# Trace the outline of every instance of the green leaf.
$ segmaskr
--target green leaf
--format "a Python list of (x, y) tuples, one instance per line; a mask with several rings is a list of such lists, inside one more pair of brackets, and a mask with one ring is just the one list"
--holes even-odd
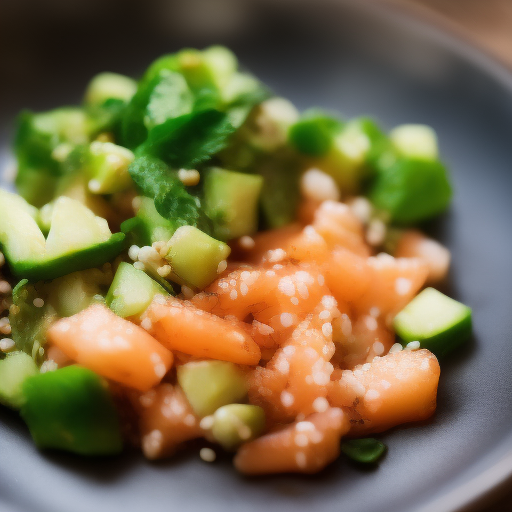
[(159, 214), (163, 217), (176, 223), (177, 227), (184, 225), (192, 225), (204, 230), (206, 226), (205, 216), (201, 208), (199, 199), (189, 194), (175, 172), (171, 171), (165, 163), (155, 157), (144, 156), (135, 159), (129, 168), (130, 175), (137, 186), (145, 196), (154, 199), (155, 207)]
[(343, 442), (341, 446), (341, 451), (353, 461), (365, 464), (372, 464), (377, 462), (384, 454), (387, 449), (386, 445), (380, 441), (374, 438), (364, 438), (360, 439), (354, 439)]
[(194, 104), (194, 97), (184, 77), (179, 73), (169, 71), (161, 73), (161, 80), (157, 84), (150, 95), (149, 102), (146, 109), (146, 114), (144, 120), (145, 125), (149, 129), (168, 120), (191, 112)]
[(166, 121), (150, 130), (148, 138), (137, 150), (137, 155), (150, 155), (161, 159), (174, 168), (192, 168), (208, 159), (226, 146), (229, 137), (235, 130), (226, 113), (213, 109), (209, 109), (180, 116)]

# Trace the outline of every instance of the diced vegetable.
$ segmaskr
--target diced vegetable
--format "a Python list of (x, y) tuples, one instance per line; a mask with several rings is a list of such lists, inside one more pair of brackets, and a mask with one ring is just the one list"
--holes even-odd
[(247, 393), (244, 373), (233, 363), (221, 361), (201, 361), (187, 363), (178, 367), (177, 372), (178, 381), (194, 411), (199, 416), (205, 416), (213, 413), (220, 407), (244, 399)]
[(136, 269), (131, 265), (122, 261), (117, 270), (113, 281), (108, 291), (106, 298), (106, 303), (112, 310), (117, 315), (123, 318), (142, 314), (150, 304), (156, 294), (160, 294), (164, 296), (169, 295), (161, 286), (144, 272)]
[(63, 450), (84, 455), (107, 455), (119, 453), (123, 447), (118, 418), (106, 382), (91, 371), (77, 366), (71, 366), (28, 378), (23, 385), (23, 392), (26, 400), (21, 409), (21, 414), (28, 426), (35, 443), (40, 448), (50, 448)]
[(23, 352), (12, 352), (7, 355), (4, 360), (0, 360), (0, 402), (8, 406), (16, 409), (21, 407), (24, 402), (24, 396), (22, 390), (22, 386), (26, 379), (38, 373), (38, 368), (33, 359), (27, 354)]
[(394, 221), (401, 224), (410, 224), (418, 222), (443, 212), (449, 204), (452, 194), (451, 188), (444, 165), (438, 161), (427, 160), (416, 158), (401, 158), (378, 173), (369, 193), (370, 200), (378, 207), (388, 212)]
[(214, 422), (212, 428), (212, 432), (213, 438), (227, 450), (233, 450), (243, 443), (248, 442), (256, 438), (263, 432), (265, 425), (265, 415), (263, 409), (257, 406), (246, 404), (232, 404), (219, 407), (214, 414)]
[(470, 308), (450, 298), (433, 288), (427, 288), (414, 298), (394, 319), (394, 326), (398, 335), (402, 338), (404, 344), (414, 341), (419, 341), (421, 347), (429, 350), (439, 357), (443, 357), (457, 348), (470, 338), (472, 330), (472, 313)]
[(192, 226), (183, 226), (178, 228), (168, 243), (169, 250), (165, 258), (170, 264), (174, 273), (180, 279), (192, 287), (203, 288), (209, 284), (217, 277), (219, 264), (228, 257), (231, 251), (228, 245), (213, 238)]
[(104, 72), (97, 75), (89, 82), (85, 95), (85, 101), (88, 105), (92, 105), (96, 106), (104, 104), (104, 102), (110, 99), (115, 99), (125, 101), (129, 101), (136, 91), (137, 85), (134, 80), (126, 76), (115, 73)]
[(372, 464), (377, 462), (383, 456), (386, 451), (386, 445), (380, 441), (374, 438), (364, 438), (360, 439), (345, 440), (341, 445), (341, 451), (353, 461), (366, 464)]
[(58, 321), (47, 330), (47, 340), (60, 349), (73, 360), (103, 376), (132, 388), (145, 391), (159, 383), (173, 363), (173, 355), (141, 328), (117, 316), (103, 305), (93, 305), (76, 315)]
[(437, 137), (435, 131), (430, 127), (423, 125), (401, 125), (392, 130), (390, 134), (390, 139), (395, 149), (403, 156), (413, 158), (422, 158), (428, 160), (437, 160), (439, 155), (437, 144)]
[(258, 202), (264, 179), (258, 175), (250, 175), (216, 168), (209, 171), (206, 175), (204, 186), (205, 202), (205, 210), (207, 214), (214, 222), (214, 232), (216, 237), (223, 240), (227, 240), (245, 235), (249, 235), (257, 231), (258, 217)]

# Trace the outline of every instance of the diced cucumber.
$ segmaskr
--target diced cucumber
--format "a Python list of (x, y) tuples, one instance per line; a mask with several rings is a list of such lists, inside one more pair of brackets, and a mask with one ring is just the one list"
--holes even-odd
[(96, 216), (87, 208), (79, 202), (65, 197), (60, 197), (55, 201), (52, 213), (51, 227), (46, 242), (46, 258), (53, 258), (84, 249), (107, 241), (111, 238), (111, 233), (106, 220)]
[(238, 63), (236, 56), (228, 49), (222, 46), (211, 46), (202, 51), (203, 58), (207, 67), (211, 73), (214, 81), (218, 88), (222, 90), (230, 81), (237, 69)]
[(137, 87), (137, 83), (132, 79), (126, 76), (115, 73), (105, 72), (97, 75), (89, 82), (85, 94), (85, 101), (87, 105), (98, 106), (104, 104), (104, 102), (110, 99), (117, 99), (125, 102), (129, 101), (136, 91)]
[(263, 409), (257, 406), (246, 404), (230, 404), (221, 407), (215, 411), (213, 416), (214, 420), (212, 431), (213, 438), (227, 450), (235, 450), (239, 445), (252, 440), (259, 436), (265, 428), (265, 415)]
[(16, 191), (29, 203), (39, 208), (53, 199), (58, 182), (59, 177), (46, 169), (36, 168), (22, 164), (18, 164), (18, 172), (16, 178)]
[(369, 197), (376, 207), (388, 212), (394, 221), (401, 224), (411, 224), (427, 219), (444, 211), (449, 204), (452, 195), (452, 191), (448, 178), (447, 170), (441, 162), (422, 159), (398, 158), (393, 164), (379, 171), (369, 192)]
[(24, 382), (23, 391), (26, 400), (21, 409), (21, 416), (27, 424), (34, 441), (39, 448), (50, 448), (63, 450), (84, 455), (106, 455), (119, 453), (122, 448), (122, 440), (118, 418), (106, 381), (88, 369), (77, 366), (71, 366), (44, 373), (29, 378)]
[(472, 313), (469, 307), (448, 297), (440, 292), (432, 288), (427, 288), (412, 300), (394, 319), (394, 327), (404, 344), (414, 341), (419, 341), (421, 347), (429, 350), (437, 356), (442, 357), (460, 346), (470, 337), (472, 330)]
[(25, 278), (17, 284), (13, 290), (13, 305), (10, 309), (9, 315), (9, 319), (11, 327), (11, 336), (16, 345), (17, 349), (26, 353), (32, 357), (36, 362), (40, 363), (44, 354), (44, 346), (46, 342), (46, 333), (50, 325), (56, 318), (56, 312), (49, 300), (48, 293), (48, 289), (42, 281), (34, 284), (29, 284)]
[(299, 152), (309, 156), (316, 157), (325, 156), (333, 146), (335, 135), (342, 131), (343, 123), (337, 119), (321, 111), (315, 110), (311, 110), (305, 112), (300, 120), (293, 125), (289, 131), (289, 139), (292, 146), (296, 148)]
[(163, 288), (144, 272), (136, 269), (131, 265), (122, 261), (117, 270), (113, 281), (106, 296), (106, 302), (113, 312), (124, 318), (132, 316), (139, 315), (146, 310), (156, 294), (169, 295)]
[(437, 160), (439, 156), (436, 132), (428, 126), (424, 125), (417, 125), (409, 124), (407, 125), (401, 125), (393, 129), (390, 133), (390, 139), (395, 149), (401, 156), (431, 160)]
[(231, 251), (230, 247), (224, 243), (213, 238), (193, 226), (183, 226), (178, 228), (172, 237), (169, 241), (169, 250), (165, 258), (170, 264), (174, 273), (182, 280), (189, 285), (201, 289), (205, 287), (213, 281), (217, 276), (217, 271), (219, 263), (227, 258)]
[(227, 240), (245, 235), (249, 235), (257, 231), (258, 223), (258, 204), (263, 182), (262, 176), (241, 173), (215, 168), (207, 173), (204, 182), (204, 189), (205, 209), (207, 214), (214, 222), (214, 233), (217, 238)]
[(51, 304), (55, 309), (59, 317), (68, 317), (78, 313), (92, 304), (102, 300), (107, 288), (112, 281), (112, 270), (103, 271), (95, 268), (72, 273), (56, 279), (46, 285), (49, 291), (48, 297)]
[(244, 399), (247, 393), (247, 387), (244, 373), (233, 363), (221, 361), (202, 361), (187, 363), (178, 367), (177, 372), (178, 381), (195, 413), (202, 417), (211, 414), (221, 407)]
[(15, 276), (32, 280), (53, 279), (72, 272), (89, 268), (97, 267), (117, 256), (125, 247), (125, 235), (121, 233), (111, 234), (106, 220), (96, 216), (79, 202), (62, 196), (55, 202), (51, 211), (51, 223), (49, 233), (46, 241), (41, 230), (21, 198), (0, 189), (0, 244), (12, 271)]
[(132, 183), (128, 170), (129, 166), (134, 159), (134, 155), (130, 150), (112, 143), (95, 141), (90, 146), (89, 157), (87, 163), (87, 170), (90, 180), (88, 183), (88, 188), (92, 193), (99, 194), (110, 194), (124, 190), (130, 187)]
[(0, 360), (0, 403), (16, 409), (20, 408), (24, 401), (24, 396), (22, 390), (22, 384), (27, 378), (37, 374), (39, 370), (33, 359), (27, 354), (23, 352), (14, 352), (7, 354), (4, 360)]

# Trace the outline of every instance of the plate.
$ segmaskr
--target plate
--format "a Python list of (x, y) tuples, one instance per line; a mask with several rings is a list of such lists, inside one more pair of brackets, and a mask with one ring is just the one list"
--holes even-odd
[(399, 123), (416, 122), (432, 125), (439, 133), (441, 152), (451, 169), (456, 192), (452, 208), (441, 220), (429, 226), (453, 253), (450, 293), (474, 308), (474, 339), (466, 348), (443, 365), (437, 413), (431, 422), (410, 428), (399, 428), (382, 436), (390, 450), (377, 469), (364, 471), (340, 460), (315, 477), (282, 476), (249, 480), (236, 474), (227, 458), (210, 465), (200, 460), (196, 450), (165, 463), (149, 463), (133, 452), (116, 459), (86, 460), (63, 454), (43, 454), (36, 450), (17, 415), (0, 410), (0, 510), (22, 512), (91, 512), (236, 511), (245, 512), (268, 511), (433, 512), (455, 511), (468, 504), (512, 473), (512, 312), (512, 229), (510, 146), (512, 138), (512, 75), (485, 55), (444, 33), (388, 8), (352, 2), (330, 1), (205, 0), (132, 2), (79, 0), (72, 2), (9, 2), (3, 15), (5, 40), (14, 43), (4, 48), (0, 97), (5, 100), (0, 125), (3, 160), (7, 154), (8, 135), (14, 114), (22, 108), (44, 109), (79, 102), (85, 82), (95, 72), (110, 70), (136, 75), (156, 56), (182, 47), (224, 43), (235, 49), (244, 65), (301, 108), (315, 105), (341, 111), (346, 117), (370, 113), (388, 129)]

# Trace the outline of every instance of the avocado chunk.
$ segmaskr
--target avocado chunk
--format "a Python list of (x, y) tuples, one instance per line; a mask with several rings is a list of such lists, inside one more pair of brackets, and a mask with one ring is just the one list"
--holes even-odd
[(211, 237), (193, 226), (183, 226), (178, 228), (168, 243), (170, 248), (165, 258), (171, 266), (174, 274), (181, 280), (190, 286), (200, 289), (202, 289), (212, 282), (217, 276), (219, 263), (227, 258), (231, 251), (230, 247), (224, 243)]
[(245, 235), (249, 235), (257, 231), (258, 223), (258, 203), (263, 184), (263, 176), (253, 175), (230, 171), (218, 168), (214, 168), (207, 172), (204, 183), (204, 202), (206, 214), (214, 221), (214, 235), (221, 240), (228, 240)]
[(263, 431), (265, 426), (265, 415), (263, 409), (257, 406), (246, 404), (230, 404), (221, 407), (215, 411), (213, 416), (214, 420), (212, 428), (212, 434), (216, 442), (220, 444), (227, 450), (234, 450), (244, 443), (252, 440), (259, 436)]
[(64, 197), (57, 198), (51, 210), (51, 219), (49, 232), (46, 240), (32, 213), (23, 199), (4, 190), (0, 190), (0, 244), (12, 271), (15, 276), (32, 280), (51, 279), (76, 271), (99, 266), (115, 257), (123, 250), (125, 245), (123, 232), (112, 235), (105, 219), (96, 216), (87, 208), (77, 201)]
[(107, 455), (120, 453), (122, 446), (122, 439), (117, 414), (105, 380), (88, 369), (77, 366), (70, 366), (64, 368), (36, 375), (27, 379), (22, 386), (26, 401), (21, 408), (21, 415), (28, 426), (35, 444), (40, 448), (49, 448), (63, 450), (83, 455)]
[(394, 222), (401, 224), (411, 224), (427, 219), (444, 211), (449, 204), (452, 195), (452, 191), (448, 178), (447, 170), (441, 162), (416, 158), (398, 158), (390, 166), (379, 170), (369, 193), (369, 198), (376, 207), (388, 212)]
[(221, 361), (200, 361), (187, 363), (178, 367), (177, 372), (178, 381), (195, 413), (200, 416), (205, 416), (211, 414), (221, 407), (244, 399), (247, 393), (247, 389), (244, 373), (233, 363)]
[(0, 360), (0, 402), (12, 408), (16, 409), (20, 408), (24, 401), (24, 396), (22, 392), (22, 385), (27, 378), (37, 374), (39, 370), (33, 359), (25, 353), (17, 351), (17, 352), (8, 353), (4, 360)]
[(400, 312), (396, 316), (393, 323), (395, 330), (402, 340), (404, 345), (412, 341), (419, 341), (421, 347), (429, 350), (437, 356), (442, 357), (451, 352), (468, 340), (472, 331), (472, 313), (469, 307), (448, 297), (433, 288), (427, 288), (419, 294)]
[(106, 297), (106, 304), (111, 308), (114, 313), (123, 318), (133, 316), (139, 315), (145, 311), (153, 299), (156, 294), (168, 295), (167, 291), (165, 290), (155, 281), (144, 272), (136, 269), (131, 265), (125, 262), (121, 262), (117, 270)]

